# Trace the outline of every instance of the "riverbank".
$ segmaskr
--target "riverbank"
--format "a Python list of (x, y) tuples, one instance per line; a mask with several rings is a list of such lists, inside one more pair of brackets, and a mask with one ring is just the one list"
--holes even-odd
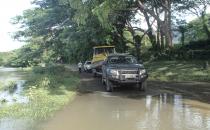
[(23, 87), (23, 92), (22, 90), (21, 95), (25, 96), (29, 99), (28, 103), (16, 103), (8, 105), (6, 104), (1, 105), (0, 118), (2, 119), (6, 118), (19, 119), (29, 119), (35, 121), (45, 120), (54, 115), (55, 112), (61, 109), (73, 99), (76, 93), (76, 89), (80, 82), (79, 75), (76, 73), (64, 68), (63, 66), (54, 66), (52, 65), (47, 67), (41, 68), (43, 67), (37, 67), (30, 70), (26, 70), (28, 71), (28, 75), (24, 77), (26, 81)]
[(210, 68), (208, 69), (204, 69), (204, 61), (154, 61), (152, 62), (145, 62), (144, 64), (149, 74), (149, 80), (154, 81), (174, 81), (178, 82), (189, 81), (206, 82), (210, 82)]

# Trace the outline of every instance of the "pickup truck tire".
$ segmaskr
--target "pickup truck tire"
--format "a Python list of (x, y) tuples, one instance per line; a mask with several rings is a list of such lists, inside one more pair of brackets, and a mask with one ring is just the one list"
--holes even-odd
[(106, 80), (106, 84), (105, 88), (107, 92), (113, 92), (113, 85), (107, 77)]
[(138, 84), (137, 85), (139, 91), (146, 91), (147, 86), (147, 82), (145, 81), (143, 82), (142, 82)]

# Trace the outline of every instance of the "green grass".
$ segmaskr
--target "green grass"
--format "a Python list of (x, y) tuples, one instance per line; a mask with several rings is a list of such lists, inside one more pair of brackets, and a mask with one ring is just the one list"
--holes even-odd
[(204, 61), (154, 61), (152, 62), (145, 62), (145, 67), (147, 68), (149, 75), (149, 80), (168, 81), (195, 81), (206, 82), (210, 82), (210, 69), (207, 70), (203, 68), (204, 64)]
[(47, 72), (40, 74), (42, 73), (32, 73), (29, 77), (28, 75), (27, 81), (24, 87), (24, 91), (23, 94), (27, 96), (29, 99), (29, 103), (27, 104), (15, 104), (11, 106), (3, 106), (1, 109), (0, 114), (0, 118), (8, 117), (19, 118), (28, 118), (34, 120), (44, 120), (54, 115), (55, 112), (63, 108), (63, 106), (69, 103), (74, 97), (76, 93), (76, 88), (80, 81), (78, 75), (70, 71), (66, 70), (65, 71), (54, 74), (52, 74)]

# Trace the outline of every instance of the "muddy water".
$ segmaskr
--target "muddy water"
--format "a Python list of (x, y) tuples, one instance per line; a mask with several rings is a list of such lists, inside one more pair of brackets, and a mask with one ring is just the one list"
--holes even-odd
[[(6, 106), (12, 107), (13, 104), (19, 103), (24, 104), (28, 102), (28, 98), (26, 97), (22, 94), (23, 90), (23, 85), (25, 82), (24, 78), (27, 74), (27, 73), (18, 69), (14, 68), (8, 68), (0, 67), (0, 83), (2, 86), (7, 85), (10, 81), (15, 82), (15, 83), (17, 86), (14, 92), (13, 93), (9, 92), (9, 90), (2, 89), (0, 92), (0, 112), (2, 108)], [(29, 119), (17, 119), (5, 117), (0, 119), (0, 130), (29, 130), (33, 128), (33, 121)], [(4, 103), (3, 101), (4, 99)]]
[[(9, 119), (11, 118), (0, 119), (0, 130), (210, 130), (210, 104), (204, 102), (202, 98), (199, 98), (200, 93), (196, 91), (171, 92), (171, 87), (177, 91), (179, 90), (176, 87), (181, 85), (172, 86), (175, 84), (168, 84), (164, 87), (154, 87), (158, 84), (154, 83), (149, 85), (150, 89), (145, 92), (136, 92), (136, 90), (122, 90), (112, 93), (104, 93), (100, 81), (101, 80), (88, 78), (92, 76), (85, 76), (83, 80), (84, 84), (83, 85), (85, 90), (90, 90), (93, 92), (80, 93), (71, 104), (56, 114), (53, 118), (48, 121), (38, 125), (34, 129), (34, 122), (29, 119)], [(8, 81), (16, 81), (20, 83), (19, 87), (15, 93), (21, 96), (22, 86), (21, 84), (24, 80), (25, 73), (12, 68), (0, 68), (0, 82), (4, 83)], [(202, 87), (198, 86), (203, 89), (205, 99), (210, 99), (210, 98), (206, 98), (210, 93), (209, 87)], [(187, 88), (194, 85), (185, 86), (182, 86)], [(159, 86), (165, 85), (159, 83)], [(10, 96), (7, 93), (5, 97)], [(195, 95), (191, 97), (188, 95)], [(20, 99), (24, 99), (22, 96)]]
[(15, 103), (27, 103), (28, 101), (28, 99), (24, 96), (22, 94), (23, 90), (23, 86), (25, 82), (24, 77), (25, 75), (26, 77), (27, 73), (18, 69), (14, 68), (8, 68), (0, 67), (0, 85), (1, 83), (3, 87), (4, 86), (6, 85), (10, 82), (14, 82), (16, 84), (16, 88), (13, 93), (9, 92), (9, 90), (4, 90), (4, 89), (0, 91), (0, 101), (4, 100), (6, 101), (1, 104), (0, 102), (0, 108), (3, 105), (11, 105)]
[(156, 95), (152, 95), (146, 94), (137, 99), (130, 98), (118, 95), (106, 93), (107, 92), (99, 92), (95, 93), (91, 93), (83, 94), (79, 95), (71, 105), (67, 107), (62, 111), (58, 113), (53, 119), (44, 124), (39, 128), (42, 130), (210, 130), (210, 105), (208, 104), (186, 98), (181, 95), (177, 94), (172, 94), (164, 93)]
[(24, 75), (27, 73), (19, 70), (20, 69), (14, 68), (10, 68), (0, 67), (0, 80), (3, 84), (4, 83), (8, 81), (18, 80), (22, 80)]
[(0, 122), (0, 130), (33, 130), (35, 128), (34, 123), (34, 121), (29, 119), (18, 119), (8, 118), (4, 118), (6, 119), (1, 119)]

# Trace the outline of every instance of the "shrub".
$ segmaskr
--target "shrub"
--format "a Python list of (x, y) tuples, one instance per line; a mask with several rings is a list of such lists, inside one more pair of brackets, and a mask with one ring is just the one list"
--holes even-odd
[(33, 68), (33, 72), (35, 73), (42, 74), (57, 74), (61, 72), (64, 72), (65, 71), (65, 67), (62, 65), (56, 65), (50, 64), (45, 67), (42, 67), (38, 66)]
[(194, 41), (189, 43), (189, 44), (182, 46), (177, 46), (177, 45), (173, 48), (172, 49), (168, 49), (160, 51), (153, 51), (151, 50), (145, 54), (141, 55), (148, 60), (149, 60), (152, 54), (155, 58), (153, 59), (160, 60), (210, 60), (210, 40), (201, 40), (199, 41)]

